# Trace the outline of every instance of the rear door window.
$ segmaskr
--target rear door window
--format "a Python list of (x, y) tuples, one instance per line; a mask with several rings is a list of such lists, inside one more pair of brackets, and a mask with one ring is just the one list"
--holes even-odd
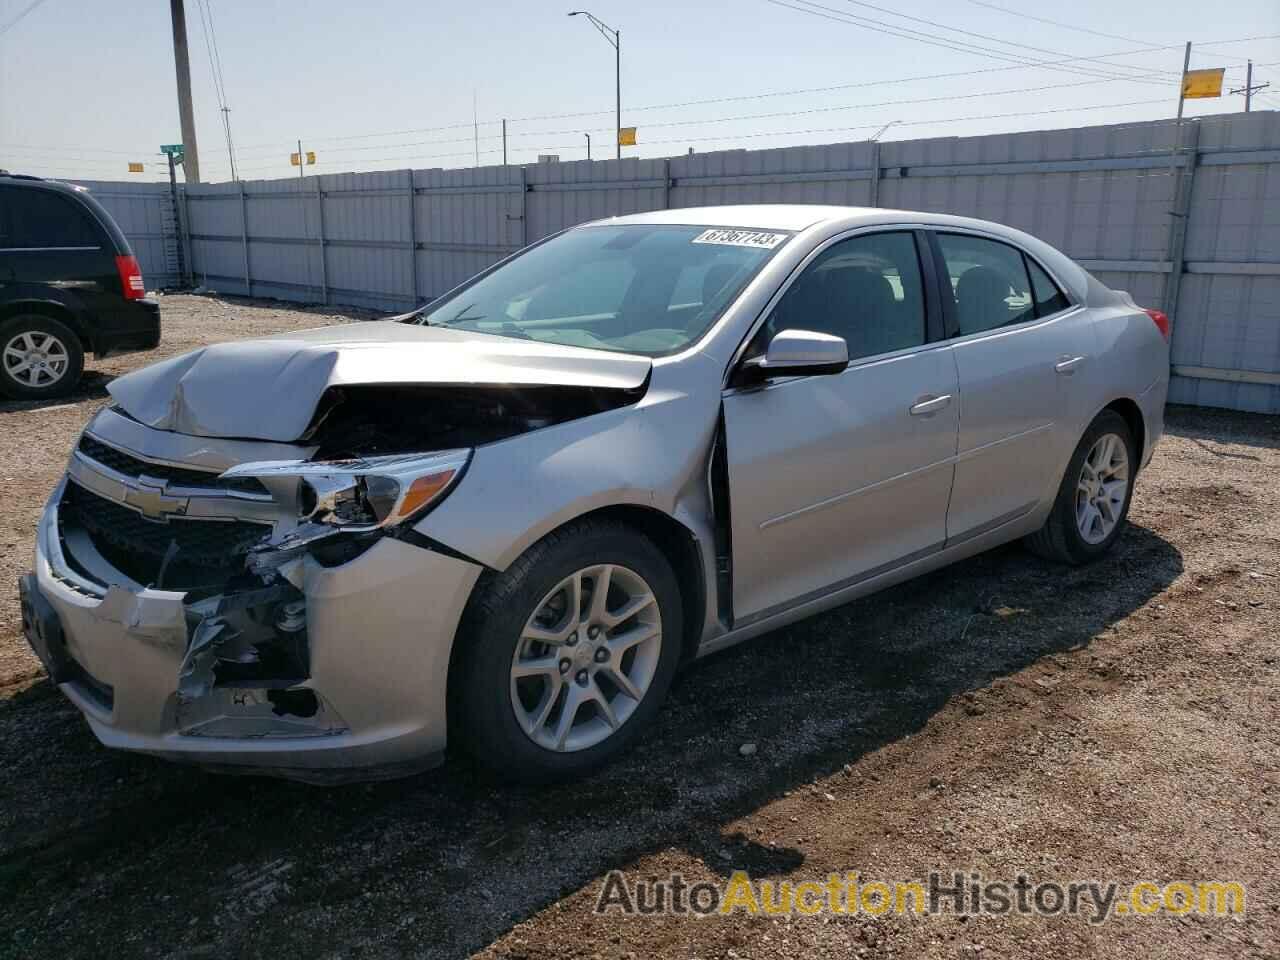
[(968, 235), (941, 233), (937, 236), (954, 300), (959, 336), (981, 332), (1033, 319), (1036, 315), (1026, 267), (1021, 251), (1004, 243)]
[(7, 246), (20, 248), (100, 247), (98, 234), (80, 205), (54, 192), (39, 189), (11, 190), (5, 192), (11, 195), (5, 205), (9, 210), (11, 236)]

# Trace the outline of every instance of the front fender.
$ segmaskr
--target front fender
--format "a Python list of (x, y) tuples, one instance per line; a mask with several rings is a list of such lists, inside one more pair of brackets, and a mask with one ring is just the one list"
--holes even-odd
[(656, 365), (647, 395), (637, 404), (543, 429), (477, 448), (459, 487), (415, 527), (416, 531), (496, 570), (504, 570), (532, 544), (570, 520), (603, 507), (629, 505), (657, 509), (704, 536), (710, 511), (706, 482), (707, 457), (716, 428), (719, 406), (718, 367), (704, 356), (695, 355), (676, 364)]

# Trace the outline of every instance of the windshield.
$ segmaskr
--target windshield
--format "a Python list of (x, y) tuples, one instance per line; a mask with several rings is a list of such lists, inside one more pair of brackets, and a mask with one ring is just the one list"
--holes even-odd
[(702, 335), (789, 236), (788, 232), (687, 226), (635, 224), (578, 228), (533, 248), (439, 304), (427, 307), (410, 321), (552, 343), (657, 356), (679, 350)]

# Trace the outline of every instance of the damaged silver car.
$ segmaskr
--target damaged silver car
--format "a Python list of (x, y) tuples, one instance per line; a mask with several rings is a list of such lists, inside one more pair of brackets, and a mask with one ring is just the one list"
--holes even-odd
[(230, 769), (324, 781), (397, 775), (431, 766), (455, 743), (500, 775), (536, 780), (578, 774), (623, 750), (654, 716), (679, 664), (1018, 537), (1061, 562), (1082, 563), (1105, 554), (1124, 528), (1135, 477), (1159, 440), (1168, 375), (1168, 323), (1030, 235), (978, 220), (898, 211), (779, 205), (664, 211), (582, 225), (535, 244), (410, 315), (202, 348), (113, 381), (113, 402), (89, 422), (39, 523), (34, 571), (21, 580), (25, 632), (51, 675), (105, 745)]

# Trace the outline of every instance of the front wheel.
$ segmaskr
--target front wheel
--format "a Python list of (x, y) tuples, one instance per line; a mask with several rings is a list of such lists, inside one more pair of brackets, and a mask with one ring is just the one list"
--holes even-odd
[(624, 525), (584, 520), (544, 538), (505, 571), (478, 587), (459, 635), (458, 665), (453, 678), (451, 728), (477, 763), (502, 778), (542, 781), (578, 776), (621, 753), (649, 722), (669, 688), (680, 654), (682, 623), (680, 594), (671, 566), (653, 543)]
[(1032, 551), (1046, 558), (1077, 565), (1098, 559), (1111, 549), (1126, 526), (1138, 461), (1138, 454), (1128, 423), (1116, 411), (1104, 410), (1092, 422), (1079, 442), (1063, 478), (1053, 507), (1043, 527), (1024, 541)]

